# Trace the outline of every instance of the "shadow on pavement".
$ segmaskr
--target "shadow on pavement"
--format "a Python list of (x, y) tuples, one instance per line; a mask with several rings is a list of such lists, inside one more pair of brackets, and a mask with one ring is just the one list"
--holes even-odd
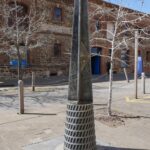
[[(64, 75), (60, 76), (51, 76), (46, 78), (40, 77), (36, 77), (35, 80), (37, 86), (54, 85), (52, 86), (68, 85), (68, 76), (63, 76)], [(11, 79), (2, 80), (0, 84), (0, 87), (10, 87), (17, 86), (18, 84), (18, 83), (17, 79), (13, 79), (9, 78)], [(105, 82), (109, 81), (109, 76), (106, 74), (102, 75), (92, 75), (92, 81), (93, 83), (100, 82)], [(122, 80), (126, 80), (124, 74), (120, 73), (118, 74), (114, 74), (114, 80), (117, 81)], [(25, 87), (26, 86), (31, 86), (31, 77), (25, 79), (23, 79)], [(133, 74), (129, 74), (129, 79), (133, 79)]]
[(150, 119), (150, 117), (148, 116), (143, 116), (137, 115), (139, 116), (127, 115), (112, 115), (112, 117), (117, 117), (127, 119), (138, 119), (142, 118), (146, 119)]
[(133, 148), (123, 148), (115, 147), (105, 146), (101, 146), (97, 145), (97, 150), (149, 150), (147, 149), (138, 149), (136, 148), (137, 149)]
[[(67, 76), (61, 75), (63, 76), (52, 76), (45, 78), (47, 77), (36, 77), (35, 81), (37, 86), (54, 85), (52, 86), (68, 85), (68, 76)], [(17, 79), (13, 79), (9, 78), (11, 79), (2, 80), (2, 82), (0, 78), (0, 87), (10, 87), (17, 86), (18, 84), (18, 83)], [(108, 74), (104, 74), (102, 75), (92, 75), (92, 81), (93, 83), (102, 82), (108, 82), (109, 80), (109, 76)], [(118, 74), (113, 74), (113, 80), (116, 81), (125, 81), (126, 79), (124, 73), (116, 73)], [(23, 80), (26, 87), (27, 86), (31, 86), (31, 77), (30, 77), (28, 78), (27, 78)], [(135, 74), (132, 73), (128, 74), (128, 76), (129, 80), (133, 80), (134, 79), (134, 75)], [(147, 73), (146, 78), (150, 78), (150, 74), (148, 74)]]
[(95, 103), (92, 105), (97, 106), (107, 106), (107, 103), (101, 104)]
[(47, 115), (54, 116), (58, 114), (56, 114), (50, 113), (52, 114), (48, 113), (25, 113), (22, 115), (37, 115), (42, 116), (43, 114), (43, 116)]

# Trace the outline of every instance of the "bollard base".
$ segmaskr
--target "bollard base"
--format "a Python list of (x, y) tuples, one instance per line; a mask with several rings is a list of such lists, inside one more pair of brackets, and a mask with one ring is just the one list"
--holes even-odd
[(24, 114), (24, 110), (20, 110), (19, 114)]
[(96, 148), (95, 128), (94, 121), (93, 104), (76, 104), (68, 103), (67, 106), (67, 114), (65, 126), (65, 133), (64, 137), (65, 139), (64, 146), (64, 150), (95, 150)]
[(32, 91), (35, 92), (35, 86), (32, 86)]

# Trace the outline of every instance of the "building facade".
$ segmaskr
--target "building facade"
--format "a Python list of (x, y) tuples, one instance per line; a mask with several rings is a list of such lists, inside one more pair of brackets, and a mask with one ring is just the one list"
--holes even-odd
[[(70, 53), (72, 38), (73, 9), (74, 8), (73, 4), (73, 0), (48, 0), (46, 7), (46, 15), (45, 22), (41, 26), (40, 30), (35, 34), (33, 42), (34, 40), (39, 44), (42, 40), (42, 45), (36, 47), (32, 46), (28, 51), (28, 57), (26, 57), (28, 65), (27, 71), (25, 71), (29, 73), (33, 70), (37, 72), (37, 74), (42, 75), (50, 76), (55, 75), (60, 75), (64, 74), (67, 75), (69, 71), (69, 67)], [(114, 8), (119, 6), (97, 0), (89, 0), (89, 19), (90, 41), (90, 45), (92, 54), (91, 55), (91, 61), (92, 73), (99, 75), (107, 73), (108, 62), (111, 54), (112, 45), (106, 41), (112, 38), (109, 32), (114, 30), (114, 22), (110, 14), (101, 15), (101, 8), (109, 12)], [(138, 48), (143, 58), (144, 72), (150, 72), (150, 55), (149, 42), (143, 44), (146, 46)], [(131, 41), (128, 48), (128, 53), (130, 56), (130, 64), (128, 67), (128, 72), (133, 72), (134, 65), (134, 40)], [(120, 61), (116, 60), (114, 62), (114, 72), (118, 73), (123, 70), (120, 66)], [(19, 3), (26, 7), (30, 7), (30, 1), (24, 1), (18, 0)], [(9, 65), (10, 58), (5, 56), (5, 66)], [(120, 52), (117, 52), (116, 56), (120, 59)], [(0, 57), (4, 56), (3, 52)], [(0, 62), (0, 63), (2, 67), (2, 62)], [(35, 4), (37, 1), (35, 0)]]

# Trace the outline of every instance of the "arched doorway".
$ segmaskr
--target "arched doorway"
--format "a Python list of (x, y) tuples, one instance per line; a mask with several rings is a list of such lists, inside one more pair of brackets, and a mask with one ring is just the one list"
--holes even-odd
[(91, 60), (92, 74), (95, 75), (100, 75), (101, 73), (101, 58), (100, 53), (101, 55), (102, 48), (98, 47), (92, 47), (91, 50)]

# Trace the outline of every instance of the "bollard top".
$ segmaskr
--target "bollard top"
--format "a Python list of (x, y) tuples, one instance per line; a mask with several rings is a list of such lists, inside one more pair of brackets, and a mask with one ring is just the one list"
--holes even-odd
[(142, 72), (141, 75), (144, 76), (145, 76), (145, 72)]
[(18, 80), (18, 85), (23, 85), (23, 81), (22, 80)]

